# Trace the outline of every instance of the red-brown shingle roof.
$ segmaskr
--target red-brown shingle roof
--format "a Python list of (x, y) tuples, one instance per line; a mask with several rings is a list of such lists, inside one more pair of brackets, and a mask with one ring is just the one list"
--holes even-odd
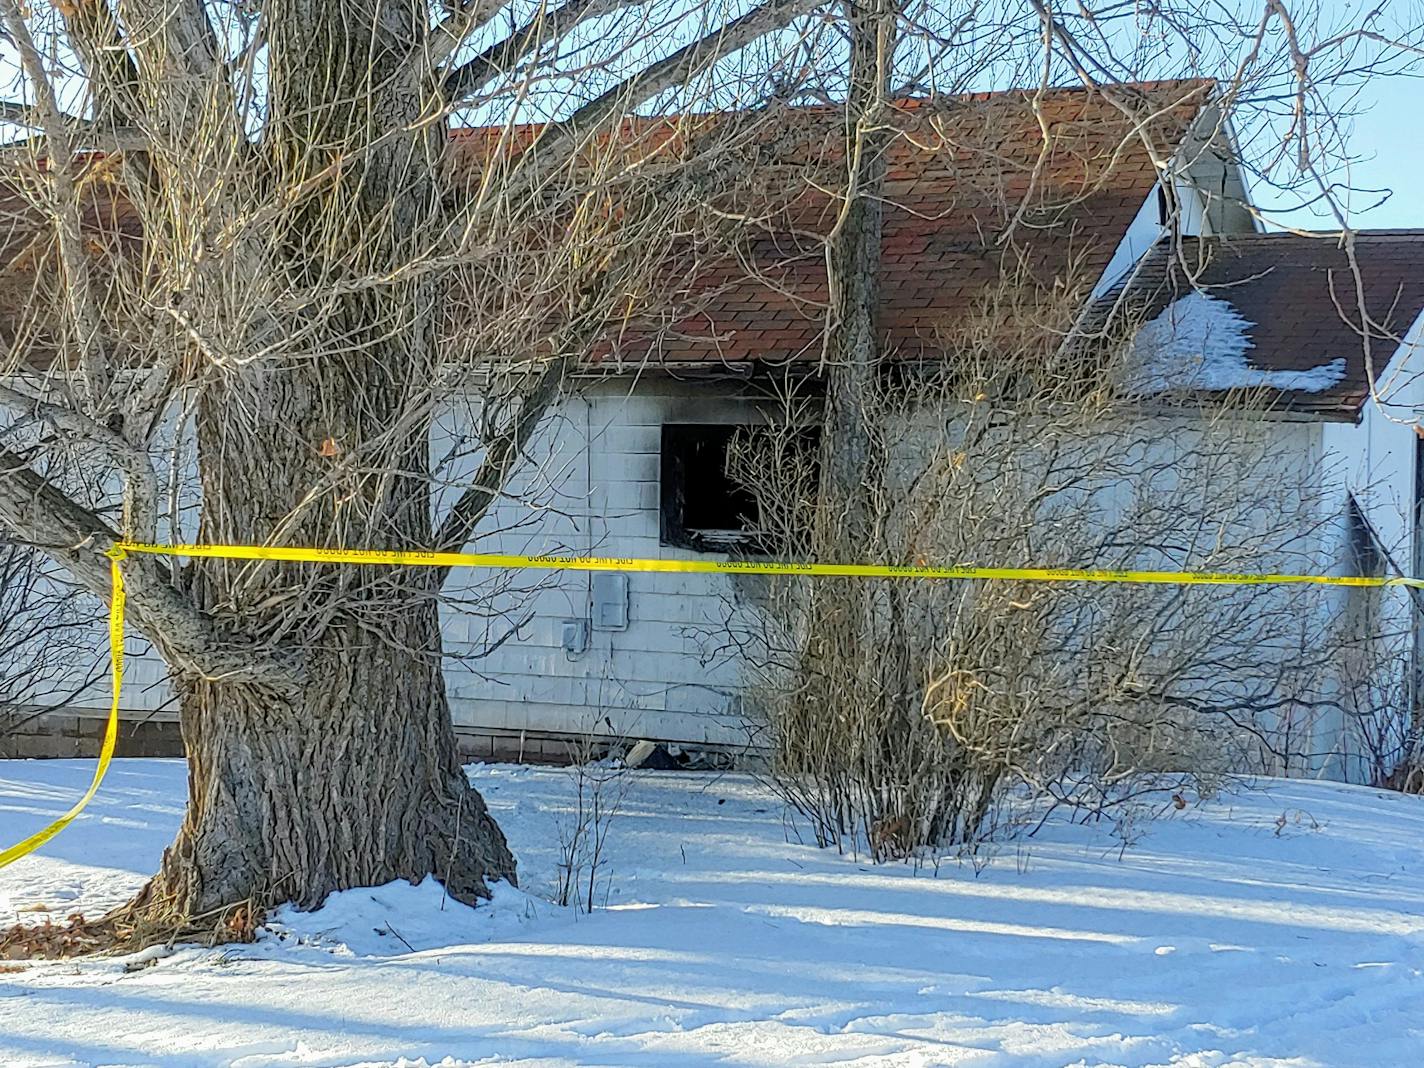
[[(1038, 287), (1091, 288), (1156, 184), (1159, 172), (1152, 158), (1169, 159), (1209, 95), (1209, 82), (1173, 81), (1117, 89), (1130, 116), (1103, 96), (1073, 89), (1051, 90), (1039, 98), (1025, 91), (984, 94), (897, 105), (889, 121), (896, 132), (888, 151), (882, 263), (882, 325), (888, 350), (903, 356), (932, 356), (936, 329), (963, 316), (1007, 271), (1026, 269)], [(802, 360), (819, 356), (827, 296), (824, 246), (819, 239), (831, 226), (840, 202), (833, 198), (845, 138), (838, 114), (824, 109), (789, 109), (781, 121), (794, 129), (791, 147), (755, 165), (781, 168), (802, 190), (784, 190), (795, 207), (746, 242), (742, 259), (703, 269), (694, 288), (700, 306), (650, 343), (626, 341), (618, 356), (628, 362), (692, 363)], [(1045, 153), (1040, 115), (1051, 136)]]
[[(1112, 87), (1108, 95), (1077, 89), (988, 93), (899, 103), (886, 121), (895, 132), (888, 150), (882, 272), (882, 324), (888, 349), (902, 356), (932, 355), (936, 329), (964, 315), (1008, 271), (1028, 270), (1038, 287), (1088, 287), (1096, 280), (1158, 179), (1154, 156), (1168, 160), (1210, 95), (1211, 82), (1190, 80)], [(762, 184), (731, 181), (752, 215), (763, 219), (742, 244), (741, 254), (694, 270), (680, 319), (622, 331), (610, 352), (611, 365), (774, 362), (810, 359), (820, 355), (827, 289), (823, 241), (840, 205), (834, 194), (843, 184), (844, 126), (838, 109), (783, 107), (769, 112), (706, 117), (684, 124), (655, 119), (630, 121), (625, 132), (653, 145), (709, 122), (746, 122), (753, 131), (736, 159), (725, 153), (719, 166), (768, 177)], [(12, 190), (3, 190), (0, 214), (0, 334), (10, 334), (32, 280), (33, 264), (24, 252), (36, 226), (32, 209)], [(538, 133), (537, 126), (504, 131), (477, 129), (451, 132), (455, 166), (476, 172), (494, 151), (522, 153)], [(134, 213), (111, 184), (95, 182), (90, 193), (96, 231), (135, 231)]]
[(1328, 387), (1309, 390), (1282, 388), (1277, 391), (1284, 406), (1294, 410), (1354, 415), (1368, 395), (1366, 352), (1377, 375), (1381, 375), (1406, 333), (1424, 311), (1424, 230), (1359, 231), (1354, 238), (1356, 272), (1337, 234), (1272, 233), (1164, 242), (1145, 257), (1120, 304), (1137, 321), (1146, 322), (1162, 316), (1172, 303), (1194, 293), (1228, 305), (1241, 324), (1246, 368), (1267, 373), (1254, 377), (1269, 388), (1273, 376), (1288, 387), (1292, 373), (1316, 371), (1344, 361)]

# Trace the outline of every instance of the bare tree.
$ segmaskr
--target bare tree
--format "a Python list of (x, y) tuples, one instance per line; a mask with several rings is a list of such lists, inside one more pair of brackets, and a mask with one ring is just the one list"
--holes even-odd
[[(765, 0), (738, 5), (576, 0), (533, 6), (485, 0), (425, 4), (414, 0), (80, 0), (26, 5), (0, 0), (14, 83), (3, 117), (17, 130), (4, 162), (6, 344), (0, 402), (48, 431), (0, 450), (0, 523), (47, 552), (95, 595), (107, 593), (107, 549), (120, 537), (144, 541), (177, 532), (158, 457), (165, 429), (191, 427), (202, 505), (196, 535), (209, 542), (455, 549), (469, 541), (573, 367), (615, 347), (627, 329), (659, 330), (727, 224), (758, 225), (756, 212), (719, 202), (717, 183), (740, 178), (717, 154), (747, 149), (744, 123), (718, 124), (708, 113), (764, 101), (849, 100), (838, 222), (826, 247), (831, 286), (826, 351), (834, 420), (822, 475), (840, 513), (865, 527), (868, 513), (852, 482), (878, 464), (863, 412), (879, 365), (875, 270), (885, 101), (898, 92), (974, 87), (1031, 72), (1042, 85), (1070, 76), (1124, 104), (1132, 137), (1146, 127), (1112, 83), (1168, 68), (1203, 71), (1202, 35), (1237, 44), (1208, 58), (1246, 72), (1227, 81), (1228, 99), (1263, 69), (1284, 77), (1296, 141), (1318, 144), (1308, 97), (1324, 66), (1351, 68), (1351, 47), (1379, 29), (1309, 36), (1277, 0), (1246, 23), (1196, 2), (1077, 8), (1071, 15), (1036, 1), (1005, 7)], [(172, 669), (191, 769), (189, 814), (157, 877), (115, 923), (125, 931), (221, 922), (237, 903), (319, 902), (334, 888), (437, 873), (466, 901), (515, 872), (507, 845), (458, 767), (440, 670), (439, 573), (200, 560), (182, 568), (134, 557), (124, 562), (133, 617)], [(433, 506), (428, 434), (433, 415), (454, 391), (477, 391), (480, 467), (440, 515)], [(76, 454), (123, 486), (117, 522), (43, 475), (46, 453)], [(863, 613), (870, 595), (845, 589), (843, 601)], [(638, 112), (677, 112), (679, 119), (626, 121)]]
[[(1213, 84), (1214, 127), (1195, 131), (1201, 145), (1281, 192), (1322, 206), (1348, 248), (1352, 238), (1338, 174), (1345, 161), (1342, 102), (1370, 74), (1407, 68), (1421, 55), (1418, 21), (1391, 22), (1383, 7), (1333, 26), (1325, 9), (1271, 2), (1239, 9), (1188, 2), (1114, 5), (1030, 3), (984, 25), (969, 12), (888, 0), (846, 0), (844, 46), (823, 56), (825, 82), (843, 103), (845, 146), (832, 188), (840, 205), (823, 241), (828, 287), (817, 465), (787, 470), (743, 456), (738, 462), (779, 542), (812, 558), (952, 562), (975, 559), (1094, 561), (1163, 553), (1173, 566), (1188, 566), (1203, 546), (1168, 537), (1175, 522), (1192, 523), (1191, 499), (1162, 493), (1141, 428), (1108, 449), (1076, 416), (1108, 417), (1102, 377), (1053, 363), (1089, 293), (1081, 279), (1056, 278), (1068, 305), (1020, 281), (1040, 230), (1072, 203), (1050, 181), (1056, 160), (1079, 151), (1052, 123), (1043, 102), (1055, 84), (1079, 84), (1116, 109), (1122, 123), (1082, 157), (1103, 177), (1129, 145), (1145, 152), (1158, 172), (1164, 207), (1176, 207), (1181, 130), (1161, 120), (1182, 101), (1155, 99), (1135, 85), (1153, 77), (1206, 76)], [(766, 694), (782, 769), (826, 841), (861, 832), (877, 852), (975, 835), (997, 783), (1009, 778), (1048, 781), (1072, 768), (1143, 768), (1153, 748), (1180, 752), (1178, 706), (1283, 708), (1298, 699), (1299, 677), (1255, 690), (1232, 673), (1216, 677), (1227, 648), (1171, 640), (1206, 624), (1194, 592), (1164, 599), (1102, 590), (1070, 611), (1077, 593), (1005, 586), (948, 593), (831, 581), (781, 584), (763, 618), (776, 620), (763, 660), (781, 669)], [(896, 364), (910, 354), (887, 351), (880, 311), (887, 158), (899, 138), (927, 144), (891, 103), (906, 87), (981, 88), (988, 75), (1029, 75), (1023, 102), (1040, 127), (1037, 157), (1024, 167), (1012, 159), (973, 178), (1003, 194), (982, 221), (980, 252), (996, 279), (976, 350), (957, 323), (928, 390)], [(1250, 421), (1206, 421), (1217, 430), (1175, 460), (1177, 470), (1219, 478), (1212, 463), (1240, 463), (1253, 449)], [(1149, 488), (1118, 543), (1083, 543), (1084, 532), (1103, 529), (1094, 486), (1118, 476)], [(1234, 636), (1257, 651), (1301, 637), (1299, 615), (1268, 597), (1262, 616), (1247, 613), (1208, 633)], [(1294, 507), (1273, 513), (1296, 524), (1251, 531), (1240, 508), (1263, 501), (1220, 501), (1258, 564), (1313, 521)], [(892, 448), (914, 419), (947, 428), (907, 470)], [(963, 143), (973, 119), (930, 141), (929, 151), (994, 155), (994, 145)], [(1044, 674), (1092, 663), (1086, 651), (1109, 649), (1126, 661), (1086, 680)], [(1142, 655), (1163, 673), (1136, 699)], [(1139, 643), (1114, 629), (1122, 619), (1149, 625)], [(1003, 500), (985, 500), (981, 476), (1006, 490)], [(1225, 703), (1211, 682), (1247, 688)], [(1120, 729), (1096, 717), (1127, 706)], [(1118, 447), (1146, 465), (1130, 474)], [(1143, 603), (1158, 613), (1145, 619), (1127, 608)], [(778, 462), (795, 452), (783, 431)], [(1047, 519), (1069, 503), (1084, 513)], [(1371, 323), (1360, 286), (1359, 320)], [(1200, 694), (1166, 680), (1200, 682)], [(1256, 738), (1254, 723), (1230, 737)]]
[[(806, 0), (768, 0), (733, 13), (712, 5), (660, 10), (580, 0), (534, 8), (483, 0), (432, 5), (406, 0), (21, 4), (4, 0), (0, 14), (14, 74), (4, 117), (17, 132), (4, 157), (3, 195), (6, 307), (0, 401), (38, 434), (7, 434), (0, 456), (0, 523), (59, 562), (93, 595), (107, 596), (107, 550), (117, 541), (180, 535), (165, 469), (172, 439), (188, 434), (202, 502), (195, 536), (210, 543), (458, 549), (471, 538), (573, 368), (609, 349), (631, 322), (652, 331), (678, 284), (665, 268), (671, 250), (692, 258), (718, 221), (702, 210), (717, 169), (703, 118), (626, 121), (639, 107), (739, 93), (736, 68), (718, 62), (811, 9)], [(177, 567), (136, 555), (124, 561), (131, 616), (171, 667), (191, 769), (188, 814), (155, 879), (111, 924), (119, 938), (200, 927), (221, 932), (227, 915), (285, 899), (313, 907), (334, 889), (436, 873), (462, 901), (485, 897), (489, 880), (515, 879), (514, 857), (458, 763), (440, 667), (439, 572), (207, 561)], [(431, 419), (451, 395), (477, 394), (479, 468), (438, 516), (432, 502)], [(79, 457), (122, 501), (113, 520), (42, 472), (53, 454)]]
[[(1313, 590), (1276, 587), (1186, 587), (972, 580), (938, 583), (877, 580), (855, 586), (853, 608), (831, 584), (786, 578), (744, 587), (738, 650), (753, 667), (754, 707), (768, 728), (776, 781), (826, 844), (858, 843), (883, 860), (922, 848), (975, 842), (1002, 787), (1025, 784), (1038, 795), (1097, 808), (1149, 782), (1208, 790), (1230, 772), (1298, 772), (1312, 766), (1315, 720), (1344, 710), (1328, 686), (1344, 652), (1364, 643), (1355, 629), (1322, 635), (1324, 614)], [(856, 533), (823, 515), (817, 454), (800, 444), (819, 421), (820, 399), (805, 397), (732, 449), (731, 474), (756, 494), (763, 540), (794, 555), (940, 566), (968, 563), (1121, 570), (1310, 572), (1325, 565), (1326, 485), (1314, 460), (1284, 458), (1265, 395), (1244, 391), (1207, 401), (1143, 394), (1139, 346), (1119, 345), (1094, 355), (1070, 340), (1088, 284), (1048, 292), (1010, 275), (939, 341), (937, 357), (881, 376), (862, 414), (881, 469), (862, 495), (871, 525)]]

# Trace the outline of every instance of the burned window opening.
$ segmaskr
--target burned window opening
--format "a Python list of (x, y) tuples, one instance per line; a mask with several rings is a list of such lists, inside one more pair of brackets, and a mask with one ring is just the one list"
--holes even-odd
[(660, 543), (705, 552), (726, 552), (750, 546), (757, 528), (757, 502), (751, 490), (735, 481), (727, 470), (728, 450), (736, 434), (746, 428), (729, 424), (663, 424), (661, 442), (661, 506)]
[[(761, 424), (663, 424), (661, 445), (660, 540), (665, 545), (709, 552), (778, 556), (797, 551), (809, 534), (819, 469), (820, 427), (812, 425), (795, 430)], [(765, 522), (753, 486), (764, 486), (759, 472), (762, 464), (775, 465), (775, 474), (766, 485), (776, 509), (772, 522)]]

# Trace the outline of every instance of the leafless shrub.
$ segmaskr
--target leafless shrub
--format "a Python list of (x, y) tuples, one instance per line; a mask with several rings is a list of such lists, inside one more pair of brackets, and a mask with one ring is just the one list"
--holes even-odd
[[(1345, 689), (1346, 704), (1345, 711), (1349, 746), (1341, 756), (1356, 779), (1404, 793), (1424, 794), (1424, 727), (1418, 709), (1415, 653), (1409, 639), (1377, 653), (1376, 664), (1384, 660), (1385, 669), (1370, 671), (1368, 662), (1363, 668), (1350, 664), (1349, 684)], [(1401, 710), (1413, 709), (1412, 714), (1401, 714)]]
[(621, 747), (604, 736), (588, 732), (572, 743), (570, 772), (574, 788), (573, 808), (567, 819), (559, 820), (557, 830), (559, 848), (556, 866), (555, 901), (561, 906), (573, 906), (582, 912), (593, 912), (599, 903), (601, 889), (604, 901), (608, 890), (607, 845), (614, 821), (623, 807), (631, 781), (631, 772), (612, 752)]
[[(756, 703), (769, 728), (778, 784), (824, 845), (856, 843), (881, 860), (978, 839), (996, 796), (1009, 785), (1096, 810), (1144, 786), (1210, 790), (1232, 771), (1296, 768), (1310, 755), (1282, 732), (1315, 714), (1311, 696), (1345, 638), (1320, 639), (1319, 603), (1296, 588), (986, 581), (814, 580), (788, 577), (745, 597), (743, 652), (754, 666)], [(755, 492), (768, 543), (796, 558), (912, 564), (1236, 572), (1309, 570), (1316, 566), (1320, 511), (1310, 460), (1282, 457), (1279, 432), (1258, 397), (1240, 393), (1207, 405), (1144, 392), (1134, 384), (1131, 346), (1065, 344), (1081, 293), (1044, 294), (1022, 277), (1004, 282), (971, 319), (944, 335), (942, 362), (886, 369), (861, 413), (874, 449), (869, 535), (854, 537), (795, 446), (815, 423), (816, 403), (802, 391), (769, 427), (746, 435), (731, 455), (732, 474)]]

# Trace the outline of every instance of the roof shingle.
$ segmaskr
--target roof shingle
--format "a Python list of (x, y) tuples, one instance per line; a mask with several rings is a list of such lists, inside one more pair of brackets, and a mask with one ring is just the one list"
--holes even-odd
[(1302, 411), (1356, 413), (1368, 394), (1367, 353), (1374, 373), (1381, 374), (1406, 334), (1424, 310), (1424, 231), (1382, 230), (1355, 233), (1353, 263), (1337, 234), (1272, 233), (1164, 242), (1147, 255), (1124, 291), (1103, 298), (1119, 302), (1136, 321), (1149, 322), (1191, 293), (1228, 306), (1241, 323), (1246, 367), (1256, 372), (1252, 380), (1268, 386), (1275, 380), (1288, 387), (1302, 375), (1344, 361), (1330, 384), (1311, 389), (1278, 388), (1283, 406)]
[[(1039, 288), (1092, 287), (1158, 180), (1153, 154), (1169, 158), (1207, 98), (1209, 82), (1179, 81), (1132, 86), (1133, 118), (1102, 96), (1075, 89), (1051, 90), (1040, 97), (1018, 91), (899, 103), (888, 120), (896, 132), (889, 149), (882, 244), (881, 323), (888, 351), (904, 357), (932, 355), (936, 329), (968, 313), (983, 292), (1011, 271), (1026, 270)], [(693, 288), (698, 309), (659, 333), (655, 342), (625, 338), (617, 357), (621, 363), (787, 362), (819, 357), (827, 298), (823, 237), (834, 221), (845, 140), (840, 116), (829, 109), (789, 109), (782, 121), (794, 127), (793, 147), (757, 162), (804, 186), (787, 197), (792, 207), (746, 242), (741, 262), (724, 261), (702, 269)], [(1039, 116), (1051, 133), (1045, 146)]]

